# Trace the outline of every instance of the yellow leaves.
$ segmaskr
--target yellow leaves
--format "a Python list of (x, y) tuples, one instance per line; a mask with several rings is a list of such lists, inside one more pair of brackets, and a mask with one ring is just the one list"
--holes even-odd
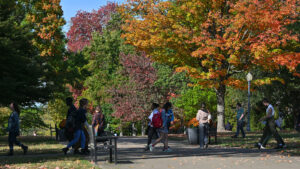
[(253, 82), (252, 83), (259, 86), (261, 85), (270, 84), (273, 82), (271, 81), (278, 81), (282, 83), (283, 85), (285, 83), (283, 79), (276, 77), (272, 78), (268, 78), (253, 80)]
[(60, 33), (60, 29), (65, 23), (65, 21), (62, 17), (62, 10), (60, 4), (60, 0), (49, 0), (45, 1), (38, 1), (34, 3), (32, 8), (34, 12), (31, 13), (25, 18), (34, 25), (34, 32), (35, 30), (37, 36), (33, 41), (33, 45), (37, 47), (40, 51), (40, 55), (43, 56), (53, 56), (59, 52), (59, 48), (63, 45), (63, 36), (61, 32)]

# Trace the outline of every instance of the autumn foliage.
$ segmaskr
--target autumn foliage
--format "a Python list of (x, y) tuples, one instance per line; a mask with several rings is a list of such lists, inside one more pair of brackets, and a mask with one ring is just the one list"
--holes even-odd
[(105, 6), (101, 7), (97, 10), (91, 11), (93, 12), (79, 11), (77, 12), (76, 16), (71, 18), (71, 26), (68, 32), (67, 31), (68, 45), (68, 49), (73, 52), (81, 51), (85, 46), (89, 45), (92, 39), (92, 33), (95, 32), (101, 33), (105, 26), (111, 18), (111, 13), (112, 15), (115, 11), (116, 13), (117, 4), (115, 3), (109, 3)]
[[(287, 48), (291, 43), (299, 42), (298, 36), (288, 29), (287, 26), (296, 22), (298, 17), (297, 0), (291, 0), (282, 1), (274, 0), (236, 0), (232, 1), (226, 0), (181, 0), (171, 1), (149, 0), (129, 0), (122, 10), (123, 15), (126, 19), (126, 23), (123, 27), (124, 32), (123, 36), (129, 44), (134, 45), (138, 50), (144, 51), (156, 61), (176, 65), (178, 71), (187, 71), (189, 75), (197, 80), (199, 85), (215, 89), (218, 99), (218, 121), (219, 129), (224, 129), (224, 110), (226, 86), (230, 86), (243, 89), (247, 87), (245, 78), (240, 78), (234, 75), (243, 72), (247, 72), (256, 69), (262, 69), (265, 71), (272, 71), (284, 66), (293, 73), (300, 62), (300, 54)], [(255, 84), (262, 84), (268, 81), (268, 77), (265, 79), (256, 79)]]
[(33, 45), (39, 49), (41, 56), (51, 56), (51, 57), (55, 56), (62, 55), (64, 40), (64, 36), (61, 31), (64, 24), (65, 26), (65, 21), (62, 16), (63, 12), (59, 2), (62, 0), (40, 0), (31, 2), (30, 6), (32, 6), (32, 8), (27, 16), (27, 20), (32, 24), (34, 28), (34, 32), (36, 33), (36, 38), (33, 39)]
[(145, 119), (145, 117), (149, 115), (149, 110), (151, 110), (151, 104), (156, 96), (154, 90), (155, 90), (154, 83), (156, 79), (156, 70), (152, 67), (152, 63), (150, 59), (146, 57), (145, 52), (140, 55), (136, 54), (127, 54), (129, 55), (121, 54), (120, 59), (121, 63), (124, 67), (122, 73), (124, 76), (129, 78), (128, 81), (126, 80), (118, 86), (113, 87), (111, 91), (113, 95), (112, 100), (113, 106), (115, 111), (113, 115), (118, 118), (124, 121), (131, 121), (136, 122)]

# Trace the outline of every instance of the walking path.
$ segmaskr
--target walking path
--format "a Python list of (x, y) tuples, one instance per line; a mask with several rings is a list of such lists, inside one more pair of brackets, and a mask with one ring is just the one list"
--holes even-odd
[(99, 155), (97, 165), (103, 169), (135, 169), (133, 168), (142, 169), (178, 169), (182, 168), (189, 169), (199, 168), (210, 169), (225, 169), (223, 168), (232, 169), (281, 169), (286, 168), (290, 169), (299, 168), (300, 164), (300, 157), (283, 156), (280, 152), (273, 150), (242, 149), (236, 148), (221, 148), (216, 146), (210, 147), (206, 150), (199, 149), (197, 145), (190, 145), (185, 141), (180, 141), (170, 140), (169, 144), (173, 151), (169, 153), (162, 152), (162, 144), (158, 144), (154, 152), (145, 152), (144, 147), (147, 139), (143, 137), (123, 137), (118, 140), (118, 165), (111, 164), (107, 162), (108, 156), (108, 152)]

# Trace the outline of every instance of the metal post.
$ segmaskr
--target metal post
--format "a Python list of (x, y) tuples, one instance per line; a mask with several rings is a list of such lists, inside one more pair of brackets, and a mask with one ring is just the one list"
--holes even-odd
[(251, 107), (250, 102), (250, 82), (252, 81), (248, 81), (248, 120), (247, 127), (247, 131), (250, 131), (250, 111)]

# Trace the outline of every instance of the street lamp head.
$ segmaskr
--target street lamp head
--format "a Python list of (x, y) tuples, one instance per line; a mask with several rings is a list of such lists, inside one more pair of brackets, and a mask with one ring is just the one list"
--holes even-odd
[(252, 81), (253, 77), (251, 73), (249, 72), (246, 77), (247, 81)]

